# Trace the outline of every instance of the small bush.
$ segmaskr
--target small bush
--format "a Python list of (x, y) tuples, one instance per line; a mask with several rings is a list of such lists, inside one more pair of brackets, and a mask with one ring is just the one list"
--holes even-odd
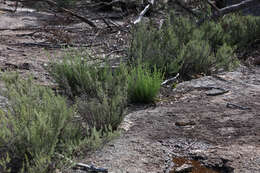
[[(67, 135), (62, 132), (76, 131), (77, 126), (73, 126), (73, 128), (68, 129), (71, 119), (75, 111), (73, 108), (67, 108), (66, 101), (62, 96), (57, 96), (49, 89), (32, 84), (32, 80), (20, 80), (17, 75), (8, 76), (3, 77), (7, 89), (3, 92), (8, 99), (8, 106), (4, 109), (0, 111), (0, 124), (1, 128), (0, 135), (0, 152), (1, 162), (0, 169), (8, 169), (12, 172), (22, 172), (24, 171), (29, 173), (40, 172), (50, 172), (49, 168), (53, 163), (55, 156), (55, 152), (65, 149), (70, 146), (64, 145), (70, 143), (75, 140), (74, 136), (77, 135), (71, 132)], [(63, 149), (58, 146), (63, 143)], [(67, 136), (66, 141), (62, 140)]]
[(51, 69), (51, 73), (56, 81), (67, 95), (77, 102), (78, 111), (85, 122), (92, 128), (100, 129), (105, 130), (110, 126), (115, 130), (123, 118), (123, 112), (125, 108), (127, 99), (127, 70), (123, 65), (115, 69), (114, 69), (107, 64), (100, 65), (99, 63), (94, 63), (90, 61), (91, 57), (87, 55), (83, 56), (77, 51), (71, 54), (67, 54), (62, 63), (53, 63), (53, 67)]
[(152, 68), (155, 64), (158, 69), (165, 70), (165, 76), (171, 76), (178, 73), (185, 79), (189, 79), (193, 74), (202, 73), (207, 74), (207, 75), (220, 69), (228, 70), (236, 66), (238, 61), (234, 57), (236, 56), (235, 53), (244, 49), (260, 37), (260, 17), (247, 16), (231, 15), (227, 16), (218, 22), (212, 21), (208, 21), (198, 27), (194, 19), (181, 16), (177, 16), (173, 13), (172, 13), (160, 29), (158, 29), (148, 24), (141, 24), (134, 29), (133, 37), (129, 51), (129, 55), (134, 62), (137, 58), (141, 58), (143, 62), (149, 63)]
[(153, 101), (158, 93), (161, 85), (162, 79), (162, 73), (154, 66), (152, 73), (150, 69), (147, 65), (139, 65), (136, 67), (134, 67), (130, 73), (129, 78), (128, 93), (130, 101), (136, 103), (149, 103)]
[(222, 20), (220, 23), (223, 29), (223, 31), (226, 35), (226, 40), (227, 44), (234, 46), (239, 49), (246, 49), (251, 46), (254, 41), (259, 40), (260, 36), (260, 17), (258, 16), (253, 16), (247, 15), (249, 16), (243, 16), (236, 14), (232, 15), (230, 15)]

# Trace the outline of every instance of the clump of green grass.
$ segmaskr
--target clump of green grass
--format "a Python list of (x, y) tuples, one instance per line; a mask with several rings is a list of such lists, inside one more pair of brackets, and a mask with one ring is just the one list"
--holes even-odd
[(129, 75), (128, 78), (129, 82), (128, 87), (128, 95), (131, 102), (138, 103), (148, 103), (153, 102), (159, 91), (162, 81), (163, 77), (162, 72), (155, 67), (151, 70), (147, 65), (143, 65), (139, 64), (131, 70)]

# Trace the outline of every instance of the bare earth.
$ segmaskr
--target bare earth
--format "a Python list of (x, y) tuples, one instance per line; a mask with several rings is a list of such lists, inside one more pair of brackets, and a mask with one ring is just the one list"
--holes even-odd
[[(133, 173), (150, 172), (162, 172), (170, 165), (167, 161), (177, 157), (185, 157), (198, 160), (206, 166), (223, 173), (233, 172), (238, 173), (256, 173), (260, 172), (260, 67), (253, 68), (255, 69), (242, 68), (238, 69), (234, 72), (223, 73), (213, 77), (209, 76), (179, 84), (172, 92), (166, 103), (146, 109), (135, 111), (127, 115), (122, 125), (125, 130), (119, 138), (111, 142), (106, 147), (92, 155), (92, 156), (85, 161), (103, 167), (109, 168), (109, 172), (129, 172)], [(225, 94), (214, 96), (209, 96), (205, 94), (210, 91), (209, 86), (223, 88), (229, 91)], [(231, 103), (241, 107), (228, 108), (226, 103)]]
[[(162, 89), (162, 94), (159, 101), (152, 107), (145, 108), (141, 106), (137, 107), (128, 114), (121, 126), (122, 132), (118, 138), (110, 142), (103, 148), (91, 154), (81, 161), (88, 164), (93, 164), (99, 167), (108, 168), (109, 172), (120, 173), (151, 173), (168, 171), (175, 169), (177, 164), (172, 162), (172, 159), (181, 158), (185, 158), (198, 161), (215, 172), (224, 173), (260, 173), (260, 66), (248, 67), (241, 66), (233, 72), (227, 72), (212, 76), (208, 76), (179, 84), (175, 89)], [(61, 50), (53, 49), (46, 51), (45, 48), (25, 45), (19, 43), (30, 43), (34, 41), (31, 36), (25, 36), (22, 34), (29, 34), (33, 31), (25, 30), (1, 30), (5, 28), (17, 28), (27, 26), (43, 26), (45, 18), (51, 14), (39, 15), (38, 12), (32, 13), (19, 11), (16, 13), (5, 12), (0, 14), (0, 67), (2, 71), (10, 70), (17, 71), (23, 74), (32, 73), (37, 81), (45, 85), (50, 85), (51, 81), (45, 67), (49, 61), (47, 53), (60, 52)], [(217, 91), (222, 90), (226, 92), (222, 94), (213, 95)], [(37, 42), (42, 41), (37, 37)]]

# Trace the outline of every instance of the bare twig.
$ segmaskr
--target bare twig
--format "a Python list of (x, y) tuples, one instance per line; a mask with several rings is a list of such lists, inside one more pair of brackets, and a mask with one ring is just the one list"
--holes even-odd
[(126, 49), (117, 49), (119, 50), (114, 50), (110, 52), (107, 54), (106, 55), (107, 57), (115, 53), (117, 53), (126, 51)]
[(232, 109), (237, 108), (243, 110), (249, 110), (252, 108), (246, 107), (245, 107), (231, 103), (227, 103), (226, 107), (230, 108), (234, 108)]
[(83, 163), (76, 163), (72, 160), (68, 158), (61, 154), (57, 153), (55, 153), (57, 156), (63, 159), (64, 159), (69, 162), (69, 163), (75, 165), (71, 168), (77, 169), (78, 168), (81, 170), (95, 172), (101, 172), (108, 173), (108, 170), (104, 168), (97, 168), (92, 165), (88, 165)]
[(139, 15), (137, 19), (133, 22), (134, 25), (138, 23), (142, 20), (143, 17), (149, 9), (154, 3), (154, 0), (150, 0), (152, 1), (149, 1), (149, 3)]
[(19, 0), (16, 0), (15, 7), (14, 11), (12, 12), (16, 12), (18, 7)]
[(218, 13), (217, 12), (216, 17), (219, 17), (229, 13), (238, 11), (244, 9), (248, 7), (254, 6), (258, 4), (260, 4), (260, 1), (258, 0), (245, 0), (240, 3), (225, 7), (225, 8), (220, 9)]
[(200, 25), (206, 21), (207, 20), (216, 19), (226, 14), (242, 10), (243, 9), (254, 6), (260, 4), (260, 0), (245, 0), (241, 2), (240, 3), (225, 7), (225, 8), (220, 9), (215, 13), (209, 17), (202, 19), (196, 23), (199, 25)]
[(175, 77), (168, 79), (161, 83), (161, 85), (166, 85), (167, 83), (176, 81), (179, 76), (179, 73), (177, 73), (177, 75)]
[(18, 46), (22, 46), (20, 45), (24, 46), (39, 47), (54, 48), (58, 48), (73, 47), (91, 47), (98, 46), (102, 45), (102, 43), (92, 44), (84, 44), (86, 45), (82, 44), (57, 44), (53, 45), (55, 44), (50, 44), (45, 42), (41, 42), (39, 43), (24, 43), (10, 44), (8, 45)]
[(212, 1), (208, 0), (207, 1), (207, 2), (214, 10), (219, 11), (219, 9)]
[(95, 28), (97, 28), (95, 24), (91, 21), (84, 17), (68, 9), (58, 6), (59, 5), (55, 2), (51, 0), (42, 0), (44, 1), (50, 5), (52, 6), (56, 6), (56, 7), (64, 12), (65, 12), (75, 17), (76, 17), (82, 21), (86, 23), (92, 27)]

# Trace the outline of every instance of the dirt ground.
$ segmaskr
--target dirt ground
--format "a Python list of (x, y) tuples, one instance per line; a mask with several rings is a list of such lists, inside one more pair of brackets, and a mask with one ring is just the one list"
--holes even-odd
[[(210, 168), (210, 170), (201, 169), (196, 171), (202, 173), (206, 172), (213, 173), (260, 173), (260, 66), (241, 66), (232, 72), (224, 72), (217, 75), (203, 77), (178, 84), (176, 88), (162, 88), (160, 99), (154, 106), (134, 106), (126, 116), (124, 121), (121, 125), (122, 133), (118, 138), (110, 142), (103, 148), (87, 156), (79, 161), (88, 164), (92, 164), (98, 167), (107, 168), (109, 172), (120, 173), (143, 173), (174, 172), (183, 165), (175, 160), (182, 160), (190, 164), (195, 160), (205, 167)], [(56, 47), (47, 47), (45, 43), (56, 45), (61, 40), (55, 38), (51, 32), (36, 30), (17, 29), (25, 27), (45, 27), (46, 21), (55, 20), (53, 14), (38, 11), (28, 12), (29, 9), (21, 8), (16, 13), (0, 10), (0, 67), (2, 71), (10, 70), (17, 71), (21, 74), (27, 74), (32, 73), (38, 82), (44, 85), (52, 85), (52, 82), (45, 68), (52, 57), (61, 58), (62, 50)], [(126, 50), (124, 38), (128, 31), (121, 30), (111, 31), (107, 35), (107, 30), (101, 30), (105, 33), (93, 31), (82, 23), (72, 23), (71, 27), (85, 28), (81, 35), (77, 35), (74, 31), (61, 32), (78, 38), (85, 34), (89, 39), (84, 44), (98, 45), (94, 51), (108, 55)], [(102, 41), (104, 35), (110, 38), (111, 42)], [(1, 3), (0, 8), (10, 8), (10, 6)], [(72, 41), (73, 44), (79, 44), (80, 42)], [(66, 38), (62, 34), (58, 37)], [(68, 43), (67, 39), (61, 43)], [(118, 44), (123, 46), (118, 48)]]
[[(122, 125), (124, 131), (120, 137), (112, 142), (108, 145), (88, 158), (86, 162), (108, 168), (110, 172), (162, 172), (168, 168), (173, 158), (185, 158), (198, 160), (203, 164), (215, 171), (223, 173), (235, 172), (236, 173), (256, 173), (260, 171), (260, 67), (250, 68), (242, 67), (235, 71), (221, 74), (213, 77), (211, 76), (201, 78), (179, 84), (176, 89), (173, 89), (168, 98), (162, 98), (166, 100), (159, 103), (154, 107), (134, 111), (126, 116), (125, 120)], [(229, 92), (215, 96), (210, 95), (211, 87), (222, 88)], [(227, 106), (231, 104), (237, 105), (232, 107)]]

